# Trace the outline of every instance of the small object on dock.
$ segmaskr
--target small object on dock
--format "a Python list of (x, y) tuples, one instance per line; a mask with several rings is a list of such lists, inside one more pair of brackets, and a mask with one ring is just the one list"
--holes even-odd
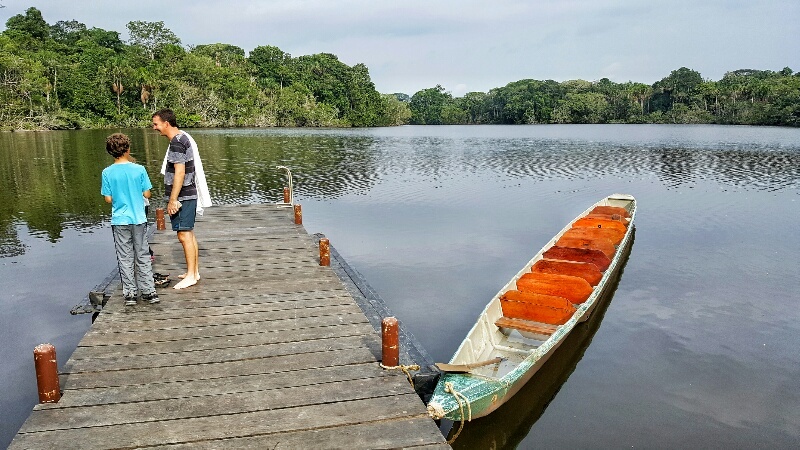
[(156, 211), (156, 226), (157, 230), (161, 231), (166, 229), (165, 222), (164, 208), (157, 208)]
[(321, 238), (319, 242), (320, 262), (320, 266), (330, 266), (330, 244), (328, 238)]
[(60, 400), (61, 394), (58, 377), (56, 351), (51, 343), (37, 345), (34, 350), (34, 358), (39, 398), (39, 403), (55, 403)]
[(396, 367), (399, 363), (399, 328), (397, 319), (394, 317), (387, 317), (382, 320), (382, 365), (388, 367)]
[(295, 204), (294, 207), (294, 223), (299, 225), (302, 224), (302, 216), (301, 205), (299, 204)]
[(289, 204), (290, 202), (290, 191), (288, 187), (284, 187), (283, 194), (283, 203)]

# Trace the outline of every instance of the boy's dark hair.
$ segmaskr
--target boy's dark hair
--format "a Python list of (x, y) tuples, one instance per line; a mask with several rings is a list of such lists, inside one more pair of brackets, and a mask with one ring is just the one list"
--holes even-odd
[(130, 148), (130, 138), (126, 135), (122, 133), (115, 133), (107, 137), (106, 144), (106, 149), (109, 154), (114, 158), (118, 158), (124, 155)]
[(154, 113), (151, 118), (157, 116), (163, 121), (169, 123), (172, 127), (177, 127), (177, 123), (175, 114), (172, 110), (168, 108), (164, 108)]

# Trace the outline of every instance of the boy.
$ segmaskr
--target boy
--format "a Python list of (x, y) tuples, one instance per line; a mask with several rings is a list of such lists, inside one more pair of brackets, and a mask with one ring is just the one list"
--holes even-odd
[(152, 304), (160, 302), (155, 289), (146, 233), (147, 218), (144, 207), (144, 198), (150, 198), (152, 185), (144, 167), (130, 161), (130, 139), (125, 134), (116, 133), (109, 136), (106, 141), (106, 150), (114, 159), (114, 163), (103, 170), (101, 192), (106, 202), (112, 204), (112, 218), (111, 223), (115, 243), (116, 253), (126, 306), (136, 306), (137, 291), (141, 290), (142, 298)]

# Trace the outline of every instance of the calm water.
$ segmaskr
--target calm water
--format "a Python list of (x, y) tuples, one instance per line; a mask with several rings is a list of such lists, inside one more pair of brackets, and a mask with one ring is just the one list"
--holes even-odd
[[(454, 446), (460, 448), (772, 447), (796, 447), (800, 439), (800, 272), (797, 268), (800, 251), (800, 129), (701, 126), (529, 126), (415, 127), (348, 130), (193, 130), (201, 149), (213, 197), (220, 203), (272, 202), (280, 199), (284, 180), (276, 165), (291, 166), (307, 231), (324, 233), (352, 266), (359, 270), (436, 360), (447, 361), (490, 297), (569, 220), (601, 197), (618, 191), (638, 198), (636, 240), (613, 298), (598, 317), (569, 339), (568, 351), (559, 355), (507, 406), (487, 418), (468, 423)], [(53, 342), (63, 365), (89, 325), (89, 316), (70, 316), (68, 310), (115, 266), (106, 204), (99, 195), (100, 171), (112, 161), (102, 149), (107, 131), (0, 133), (0, 306), (0, 384), (0, 446), (9, 442), (37, 400), (31, 350), (39, 343)], [(134, 139), (134, 155), (148, 168), (155, 185), (166, 141), (150, 130), (126, 130)]]

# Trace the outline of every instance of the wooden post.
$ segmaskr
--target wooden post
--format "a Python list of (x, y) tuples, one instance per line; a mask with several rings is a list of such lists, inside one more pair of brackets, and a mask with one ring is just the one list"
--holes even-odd
[(288, 204), (290, 201), (290, 192), (288, 187), (284, 187), (283, 192), (283, 203)]
[(329, 239), (325, 238), (321, 238), (319, 242), (320, 262), (320, 266), (330, 266), (330, 248)]
[(399, 327), (397, 319), (394, 317), (387, 317), (382, 320), (382, 364), (387, 367), (395, 367), (399, 365)]
[(34, 350), (34, 358), (38, 389), (40, 403), (55, 403), (59, 401), (61, 396), (57, 368), (57, 364), (56, 351), (54, 346), (48, 343), (38, 345)]
[(301, 205), (299, 204), (295, 204), (294, 207), (294, 216), (295, 224), (302, 224), (302, 218)]
[(161, 231), (166, 229), (165, 225), (165, 221), (164, 208), (157, 208), (156, 211), (156, 220), (157, 230)]

